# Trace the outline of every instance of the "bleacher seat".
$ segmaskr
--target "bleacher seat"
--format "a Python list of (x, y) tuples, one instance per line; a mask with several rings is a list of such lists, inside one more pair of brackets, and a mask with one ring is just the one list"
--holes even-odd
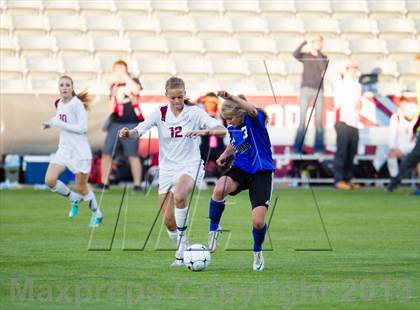
[[(174, 63), (171, 59), (157, 58), (152, 59), (138, 59), (138, 64), (139, 70), (141, 77), (141, 81), (146, 80), (146, 81), (155, 80), (153, 81), (160, 80), (168, 80), (169, 76), (174, 75), (176, 71)], [(164, 89), (162, 87), (162, 92)]]
[(359, 60), (376, 59), (382, 59), (386, 56), (387, 52), (385, 41), (378, 39), (359, 39), (350, 41), (350, 49), (354, 57)]
[(314, 0), (310, 1), (302, 0), (295, 0), (296, 16), (303, 19), (310, 18), (316, 18), (327, 17), (330, 15), (331, 11), (330, 1), (320, 0)]
[(27, 35), (23, 36), (18, 36), (18, 40), (22, 55), (26, 57), (51, 57), (57, 50), (54, 38), (48, 36), (42, 35)]
[(44, 79), (46, 80), (40, 79), (30, 79), (30, 82), (32, 89), (35, 93), (50, 94), (59, 94), (59, 88), (57, 79)]
[(94, 80), (98, 78), (100, 71), (100, 65), (98, 60), (89, 58), (63, 58), (62, 60), (64, 69), (66, 74), (70, 75), (75, 81), (80, 80), (87, 80), (91, 79)]
[(273, 58), (277, 56), (277, 52), (276, 43), (274, 39), (262, 37), (251, 37), (245, 38), (240, 40), (240, 45), (242, 52), (243, 58), (254, 59), (268, 59)]
[(64, 71), (60, 60), (52, 58), (28, 58), (27, 61), (28, 77), (34, 80), (56, 80)]
[[(407, 17), (411, 19), (415, 19), (419, 20), (420, 18), (420, 6), (418, 2), (418, 0), (407, 0), (405, 1), (407, 12)], [(417, 29), (419, 29), (418, 27)]]
[(27, 70), (25, 62), (23, 59), (15, 57), (1, 57), (0, 60), (1, 76), (2, 80), (9, 79), (23, 79), (26, 74)]
[(301, 19), (291, 18), (268, 18), (268, 26), (271, 32), (271, 36), (275, 38), (286, 38), (300, 36), (304, 34), (304, 27), (303, 23)]
[(144, 16), (144, 15), (148, 16), (151, 12), (152, 11), (151, 2), (150, 0), (135, 1), (129, 0), (117, 0), (119, 1), (115, 1), (115, 5), (118, 15), (122, 17), (123, 21), (127, 18), (133, 18), (136, 20), (140, 20), (139, 16)]
[(178, 38), (169, 38), (166, 40), (170, 56), (172, 59), (187, 58), (192, 58), (201, 57), (204, 52), (203, 44), (202, 40), (198, 38), (188, 37), (180, 37)]
[(77, 0), (45, 0), (43, 1), (45, 13), (49, 16), (58, 15), (62, 16), (66, 15), (75, 15), (79, 13), (80, 8)]
[(7, 13), (11, 15), (11, 16), (22, 15), (35, 15), (39, 14), (43, 7), (43, 1), (41, 0), (7, 0), (5, 3), (7, 7)]
[(374, 0), (368, 0), (368, 6), (372, 16), (376, 19), (387, 18), (395, 17), (393, 18), (402, 18), (406, 13), (405, 1), (397, 0), (384, 0), (380, 1)]
[(338, 37), (340, 33), (340, 30), (337, 19), (327, 18), (312, 18), (310, 19), (305, 19), (304, 22), (304, 28), (306, 33), (310, 33), (321, 34), (325, 37), (327, 38), (331, 38)]
[(92, 39), (90, 38), (79, 36), (65, 36), (61, 37), (57, 37), (56, 40), (57, 45), (59, 54), (62, 57), (88, 57), (94, 52), (94, 48)]
[(26, 79), (13, 79), (7, 78), (9, 79), (4, 79), (0, 80), (0, 91), (3, 93), (12, 93), (21, 94), (31, 90), (31, 89), (30, 85)]
[[(276, 96), (298, 96), (299, 94), (298, 87), (293, 84), (289, 83), (285, 81), (275, 81), (270, 84), (267, 79), (267, 81), (260, 80), (262, 81), (257, 82), (256, 85), (258, 91), (262, 94), (270, 96), (273, 96), (273, 91), (275, 95)], [(276, 98), (278, 104), (282, 104), (282, 102), (280, 98)], [(273, 97), (272, 103), (276, 102)]]
[(271, 17), (282, 18), (287, 17), (291, 17), (295, 15), (296, 9), (295, 11), (294, 1), (286, 0), (281, 1), (275, 0), (263, 0), (265, 1), (260, 1), (260, 5), (261, 15), (262, 16), (266, 18)]
[(86, 16), (101, 16), (106, 15), (110, 16), (114, 13), (116, 9), (114, 5), (114, 1), (91, 0), (90, 0), (79, 0), (80, 14)]
[(249, 95), (253, 95), (257, 92), (257, 88), (254, 82), (252, 81), (244, 80), (240, 81), (236, 80), (231, 80), (229, 81), (224, 81), (223, 84), (223, 88), (229, 92), (235, 94)]
[(129, 37), (136, 37), (141, 35), (145, 35), (149, 36), (158, 34), (160, 31), (159, 23), (158, 19), (152, 17), (132, 18), (126, 18), (122, 17), (122, 24), (125, 31), (125, 35)]
[(231, 35), (233, 31), (230, 19), (219, 17), (201, 17), (196, 20), (196, 26), (198, 33), (201, 37), (214, 37), (227, 36)]
[(86, 25), (84, 17), (75, 15), (54, 15), (50, 17), (50, 21), (51, 33), (57, 37), (60, 36), (81, 36), (86, 30)]
[(408, 85), (415, 84), (418, 79), (419, 79), (420, 67), (420, 61), (417, 61), (413, 59), (409, 60), (403, 60), (398, 62), (398, 71), (400, 74), (399, 82), (403, 84)]
[(209, 78), (212, 73), (212, 65), (209, 59), (204, 59), (190, 58), (188, 59), (181, 59), (175, 60), (175, 64), (177, 73), (177, 75), (182, 77), (183, 79), (190, 80), (204, 79)]
[(256, 15), (260, 12), (259, 4), (259, 0), (225, 0), (224, 3), (225, 15), (229, 17), (255, 16)]
[(49, 21), (47, 17), (40, 15), (19, 15), (13, 17), (13, 21), (14, 29), (15, 33), (19, 35), (41, 35), (45, 34), (50, 30), (49, 25)]
[(86, 26), (89, 36), (95, 37), (118, 36), (122, 30), (122, 26), (121, 19), (115, 16), (97, 15), (92, 16), (86, 16)]
[(206, 53), (210, 59), (213, 58), (225, 58), (237, 56), (241, 53), (239, 41), (233, 38), (226, 38), (220, 37), (222, 38), (208, 38), (204, 40), (204, 46)]
[(409, 59), (414, 59), (415, 56), (420, 52), (419, 41), (416, 39), (396, 39), (392, 40), (388, 40), (387, 43), (387, 47), (390, 52), (391, 52), (392, 58), (396, 60)]
[(188, 8), (190, 12), (190, 15), (194, 17), (197, 20), (202, 17), (207, 17), (205, 18), (219, 16), (222, 14), (223, 10), (223, 2), (220, 0), (203, 0), (199, 1), (193, 0), (189, 0), (188, 3)]
[(374, 71), (378, 71), (380, 72), (379, 77), (381, 82), (384, 81), (391, 81), (391, 82), (395, 81), (399, 74), (398, 72), (396, 63), (390, 60), (369, 60), (371, 61), (366, 61), (360, 62), (359, 67), (361, 73), (370, 73)]
[(396, 38), (400, 39), (406, 37), (414, 37), (416, 33), (415, 24), (413, 20), (405, 19), (383, 19), (378, 21), (378, 28), (380, 32), (382, 38), (387, 39), (391, 39)]
[(224, 89), (217, 80), (210, 78), (211, 79), (193, 80), (184, 80), (186, 84), (186, 88), (187, 96), (192, 98), (193, 99), (197, 98), (211, 91), (214, 92)]
[(161, 37), (149, 36), (137, 36), (130, 38), (132, 53), (133, 51), (133, 57), (140, 58), (149, 58), (160, 57), (165, 56), (168, 52), (167, 44), (165, 39)]
[(351, 18), (345, 19), (339, 21), (341, 31), (343, 35), (346, 39), (372, 38), (377, 36), (378, 32), (376, 21), (371, 19), (364, 19), (366, 18), (360, 19)]
[(221, 81), (243, 80), (244, 78), (249, 76), (249, 70), (247, 61), (241, 58), (226, 58), (222, 59), (213, 59), (212, 61), (213, 73), (214, 77)]
[(327, 55), (327, 57), (331, 58), (332, 59), (338, 59), (347, 58), (350, 54), (349, 44), (347, 40), (343, 39), (334, 38), (334, 39), (329, 38), (324, 40), (322, 49), (323, 53)]
[(269, 31), (268, 26), (266, 20), (259, 17), (249, 17), (245, 16), (243, 17), (232, 18), (231, 23), (232, 21), (232, 27), (237, 38), (238, 37), (250, 37), (263, 36), (267, 35)]
[(353, 1), (355, 0), (342, 0), (338, 1), (331, 1), (331, 6), (334, 18), (338, 19), (363, 18), (368, 18), (369, 10), (367, 1), (363, 0)]
[(266, 83), (270, 84), (270, 79), (272, 83), (279, 81), (284, 81), (286, 75), (286, 71), (284, 62), (278, 59), (271, 59), (267, 60), (248, 60), (248, 65), (251, 76), (257, 84), (262, 83)]
[(292, 38), (282, 38), (276, 39), (277, 47), (277, 51), (278, 49), (280, 59), (287, 60), (293, 60), (293, 53), (304, 40), (304, 38), (302, 37), (294, 37)]
[(1, 57), (10, 56), (16, 56), (19, 54), (20, 48), (18, 44), (18, 39), (14, 36), (9, 36), (1, 35), (0, 38), (0, 43), (1, 41), (0, 48), (0, 55)]
[(167, 37), (178, 36), (176, 37), (188, 36), (192, 36), (196, 31), (196, 29), (194, 21), (191, 17), (187, 16), (177, 16), (173, 17), (162, 17), (160, 20), (161, 35)]
[(110, 37), (98, 37), (93, 39), (95, 51), (96, 56), (100, 58), (103, 57), (113, 57), (117, 59), (120, 58), (124, 58), (128, 56), (131, 52), (130, 42), (127, 38), (115, 36)]
[(181, 15), (185, 15), (188, 11), (188, 5), (186, 0), (178, 0), (176, 1), (151, 1), (152, 8), (155, 15), (161, 17), (166, 16)]
[(10, 15), (2, 14), (0, 17), (0, 34), (3, 35), (11, 35), (13, 30), (13, 23), (12, 19)]

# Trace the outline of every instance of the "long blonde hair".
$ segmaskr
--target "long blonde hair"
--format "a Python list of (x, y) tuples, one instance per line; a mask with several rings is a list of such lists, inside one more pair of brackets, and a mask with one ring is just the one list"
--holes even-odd
[(76, 96), (79, 100), (81, 100), (83, 104), (85, 109), (88, 111), (90, 110), (90, 107), (92, 99), (91, 96), (86, 89), (76, 94), (76, 93), (74, 90), (74, 84), (73, 80), (70, 76), (66, 75), (64, 75), (60, 77), (59, 80), (63, 79), (67, 79), (71, 81), (72, 87), (73, 87), (72, 96)]
[[(183, 89), (185, 93), (185, 85), (184, 81), (181, 78), (173, 76), (166, 81), (165, 88), (166, 93), (169, 89)], [(195, 105), (189, 98), (185, 98), (184, 100), (184, 104), (191, 106)]]
[[(242, 109), (238, 103), (234, 101), (228, 99), (223, 102), (221, 109), (221, 116), (225, 119), (231, 119), (236, 116), (236, 117), (240, 117), (240, 116), (245, 114), (247, 112), (246, 111)], [(259, 108), (257, 109), (262, 111), (265, 117), (265, 123), (267, 126), (269, 119), (267, 112), (263, 109)], [(239, 93), (238, 97), (246, 101), (248, 101), (246, 97), (244, 95), (240, 94)]]

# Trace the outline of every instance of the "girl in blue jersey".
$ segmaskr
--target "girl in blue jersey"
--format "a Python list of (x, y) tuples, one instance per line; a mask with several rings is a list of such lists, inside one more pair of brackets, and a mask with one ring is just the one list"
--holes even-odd
[(220, 221), (225, 205), (225, 196), (230, 195), (235, 195), (243, 190), (248, 189), (252, 208), (252, 215), (254, 246), (254, 257), (253, 270), (260, 271), (264, 269), (264, 261), (262, 253), (262, 244), (264, 240), (267, 228), (265, 218), (271, 197), (272, 189), (272, 174), (274, 170), (274, 163), (272, 158), (271, 145), (266, 126), (268, 119), (266, 113), (245, 100), (244, 96), (235, 96), (225, 91), (219, 91), (218, 95), (225, 100), (221, 109), (221, 115), (227, 121), (230, 138), (230, 143), (216, 161), (219, 166), (225, 166), (229, 157), (234, 156), (232, 166), (216, 183), (210, 203), (209, 210), (210, 225), (209, 240), (209, 249), (213, 252), (216, 248), (216, 243), (220, 234)]

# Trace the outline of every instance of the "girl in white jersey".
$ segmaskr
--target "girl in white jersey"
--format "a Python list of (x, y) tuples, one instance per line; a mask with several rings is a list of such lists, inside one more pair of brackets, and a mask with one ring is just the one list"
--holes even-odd
[(149, 115), (146, 120), (133, 129), (123, 128), (120, 132), (121, 139), (132, 138), (137, 138), (156, 125), (159, 135), (159, 199), (164, 220), (170, 239), (177, 243), (176, 259), (172, 266), (182, 266), (184, 250), (189, 245), (186, 236), (188, 210), (187, 201), (188, 194), (192, 191), (196, 183), (200, 183), (204, 175), (204, 169), (200, 154), (200, 139), (193, 139), (198, 136), (213, 135), (225, 136), (226, 132), (225, 128), (215, 119), (211, 117), (203, 110), (189, 102), (186, 98), (184, 81), (177, 77), (170, 77), (166, 83), (165, 90), (169, 105), (158, 108)]
[[(98, 226), (102, 221), (103, 216), (98, 207), (94, 193), (90, 190), (87, 183), (91, 166), (91, 159), (92, 157), (87, 135), (88, 123), (87, 111), (89, 107), (90, 97), (87, 92), (83, 92), (76, 95), (73, 88), (73, 80), (68, 76), (62, 76), (59, 80), (59, 89), (61, 98), (55, 102), (56, 110), (56, 115), (48, 121), (43, 122), (43, 129), (54, 127), (60, 128), (60, 134), (58, 150), (53, 156), (48, 167), (45, 178), (45, 182), (51, 190), (67, 198), (71, 201), (71, 209), (68, 217), (73, 218), (77, 215), (79, 203), (82, 200), (86, 201), (92, 213), (92, 217), (89, 226), (94, 227)], [(60, 174), (67, 168), (76, 175), (76, 188), (78, 193), (73, 192), (62, 182), (58, 178)]]

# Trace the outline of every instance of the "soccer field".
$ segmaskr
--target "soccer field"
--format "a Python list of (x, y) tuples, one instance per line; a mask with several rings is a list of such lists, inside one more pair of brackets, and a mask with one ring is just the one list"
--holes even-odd
[[(76, 220), (67, 219), (68, 201), (48, 191), (21, 190), (1, 192), (0, 221), (0, 309), (254, 309), (258, 308), (275, 309), (418, 309), (420, 305), (420, 244), (419, 240), (420, 199), (409, 194), (409, 189), (402, 189), (391, 195), (380, 189), (365, 189), (345, 192), (328, 189), (314, 189), (326, 230), (333, 250), (328, 252), (329, 244), (310, 191), (302, 189), (276, 190), (272, 198), (278, 197), (276, 208), (270, 207), (269, 219), (272, 215), (269, 233), (264, 244), (266, 268), (263, 272), (252, 272), (252, 243), (250, 207), (247, 192), (229, 200), (222, 221), (224, 232), (208, 269), (201, 272), (190, 272), (186, 268), (176, 269), (168, 267), (174, 257), (174, 251), (160, 217), (155, 221), (158, 209), (156, 192), (126, 195), (120, 208), (123, 189), (119, 188), (105, 193), (102, 203), (105, 217), (103, 225), (92, 232), (87, 226), (91, 212), (83, 205)], [(207, 244), (209, 191), (200, 191), (191, 202), (189, 232), (190, 243)]]

